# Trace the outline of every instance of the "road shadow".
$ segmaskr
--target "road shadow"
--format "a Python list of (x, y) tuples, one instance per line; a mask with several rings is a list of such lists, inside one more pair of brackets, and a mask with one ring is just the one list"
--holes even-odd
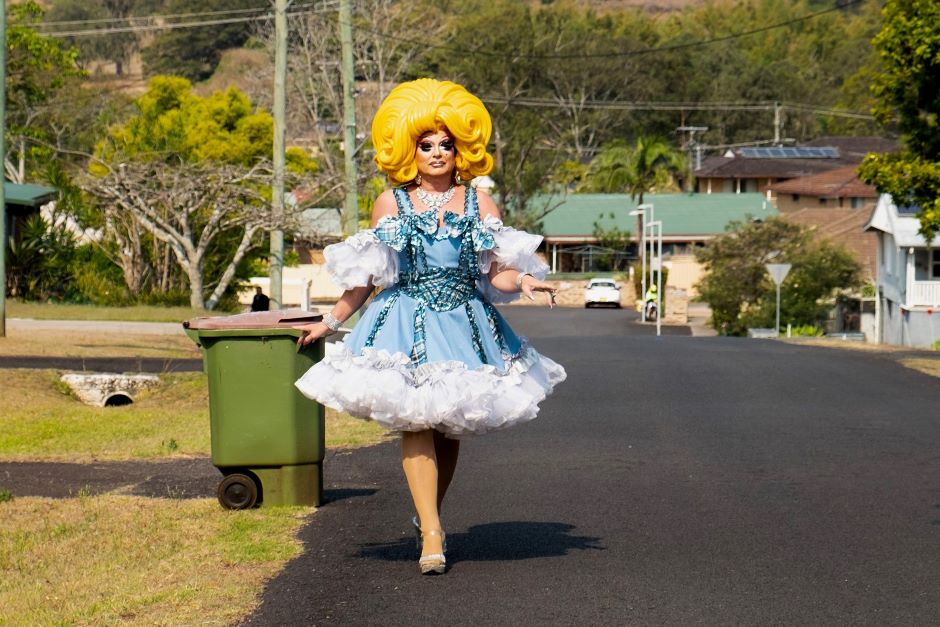
[[(447, 557), (449, 564), (464, 561), (511, 561), (538, 558), (563, 556), (573, 550), (607, 550), (599, 544), (601, 539), (597, 537), (573, 535), (574, 525), (556, 522), (512, 521), (477, 525), (469, 528), (466, 532), (447, 534)], [(389, 561), (413, 561), (416, 556), (416, 546), (413, 536), (387, 543), (367, 544), (360, 548), (358, 556), (370, 559)]]
[(324, 503), (326, 504), (347, 499), (371, 496), (375, 494), (378, 490), (374, 488), (339, 488), (335, 489), (324, 489)]

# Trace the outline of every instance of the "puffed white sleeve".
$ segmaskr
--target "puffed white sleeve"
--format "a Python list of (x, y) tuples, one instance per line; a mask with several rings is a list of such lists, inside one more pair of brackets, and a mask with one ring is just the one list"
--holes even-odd
[(497, 218), (488, 215), (482, 222), (482, 232), (478, 238), (479, 264), (481, 275), (480, 287), (487, 299), (494, 303), (503, 303), (515, 301), (519, 296), (519, 292), (505, 293), (493, 287), (489, 280), (488, 275), (494, 263), (498, 271), (511, 269), (530, 274), (541, 281), (548, 275), (549, 267), (535, 251), (544, 239), (540, 236), (506, 226)]
[(325, 247), (324, 252), (327, 270), (335, 283), (344, 290), (371, 285), (382, 287), (396, 283), (399, 271), (398, 253), (376, 235), (374, 229), (360, 231), (342, 242)]

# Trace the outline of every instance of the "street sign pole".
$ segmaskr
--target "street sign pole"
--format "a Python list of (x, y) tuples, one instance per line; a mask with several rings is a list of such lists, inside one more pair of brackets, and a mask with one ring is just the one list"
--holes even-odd
[(775, 331), (778, 338), (780, 331), (780, 299), (781, 285), (791, 268), (792, 264), (774, 264), (768, 263), (765, 267), (775, 283), (776, 287), (776, 322)]
[[(6, 337), (6, 246), (7, 246), (5, 193), (4, 186), (5, 177), (0, 167), (0, 337)], [(0, 12), (0, 159), (5, 155), (5, 145), (4, 141), (6, 128), (5, 118), (6, 86), (6, 5)]]

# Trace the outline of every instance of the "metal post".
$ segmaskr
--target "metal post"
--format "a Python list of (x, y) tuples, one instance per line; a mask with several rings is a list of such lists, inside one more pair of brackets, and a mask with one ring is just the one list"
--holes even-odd
[(273, 150), (272, 213), (275, 228), (270, 232), (269, 295), (273, 309), (283, 309), (284, 232), (281, 228), (284, 211), (284, 186), (286, 123), (287, 24), (286, 13), (290, 0), (275, 0), (275, 29), (276, 33), (273, 107), (274, 127)]
[(339, 20), (342, 55), (342, 76), (343, 98), (345, 184), (346, 188), (342, 219), (343, 234), (348, 236), (354, 234), (358, 227), (357, 171), (355, 158), (356, 142), (356, 128), (354, 95), (355, 85), (352, 28), (352, 13), (351, 0), (340, 0), (339, 9)]
[(657, 331), (657, 336), (661, 336), (662, 300), (662, 222), (660, 221), (652, 221), (647, 224), (647, 227), (650, 231), (651, 253), (655, 250), (656, 256), (651, 258), (650, 268), (652, 273), (655, 268), (657, 274), (657, 288), (656, 303), (657, 313), (656, 317)]
[(780, 283), (777, 283), (776, 288), (776, 308), (775, 329), (775, 333), (778, 338), (780, 334), (780, 296), (781, 288)]
[(659, 268), (657, 274), (657, 337), (661, 336), (661, 329), (663, 294), (662, 278), (663, 276), (663, 255), (662, 251), (663, 239), (662, 222), (657, 222), (657, 255)]
[[(4, 184), (5, 178), (0, 168), (0, 337), (6, 337), (6, 263), (5, 259), (7, 243), (5, 193)], [(5, 115), (6, 87), (6, 3), (0, 12), (0, 159), (5, 157), (5, 141), (6, 120)]]
[(646, 278), (647, 240), (646, 236), (647, 224), (647, 211), (649, 211), (649, 219), (653, 220), (653, 204), (644, 204), (637, 205), (637, 208), (629, 214), (639, 216), (641, 227), (639, 232), (638, 243), (641, 255), (641, 293), (638, 295), (641, 300), (641, 321), (645, 323), (645, 312)]

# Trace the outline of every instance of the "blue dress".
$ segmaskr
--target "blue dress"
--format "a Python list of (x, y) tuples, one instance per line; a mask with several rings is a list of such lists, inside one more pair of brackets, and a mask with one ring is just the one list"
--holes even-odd
[(490, 285), (487, 274), (493, 262), (501, 269), (512, 268), (544, 277), (547, 267), (534, 253), (541, 238), (503, 226), (496, 218), (480, 219), (475, 189), (467, 186), (462, 216), (446, 211), (440, 227), (436, 210), (416, 212), (405, 189), (393, 190), (399, 214), (382, 218), (377, 225), (325, 250), (326, 264), (336, 282), (346, 289), (371, 284), (384, 287), (343, 342), (328, 343), (324, 359), (316, 364), (296, 384), (305, 395), (333, 408), (361, 418), (375, 420), (389, 429), (403, 431), (435, 429), (451, 437), (488, 432), (535, 418), (539, 403), (565, 376), (564, 368), (535, 350), (507, 324), (491, 302), (507, 299)]

